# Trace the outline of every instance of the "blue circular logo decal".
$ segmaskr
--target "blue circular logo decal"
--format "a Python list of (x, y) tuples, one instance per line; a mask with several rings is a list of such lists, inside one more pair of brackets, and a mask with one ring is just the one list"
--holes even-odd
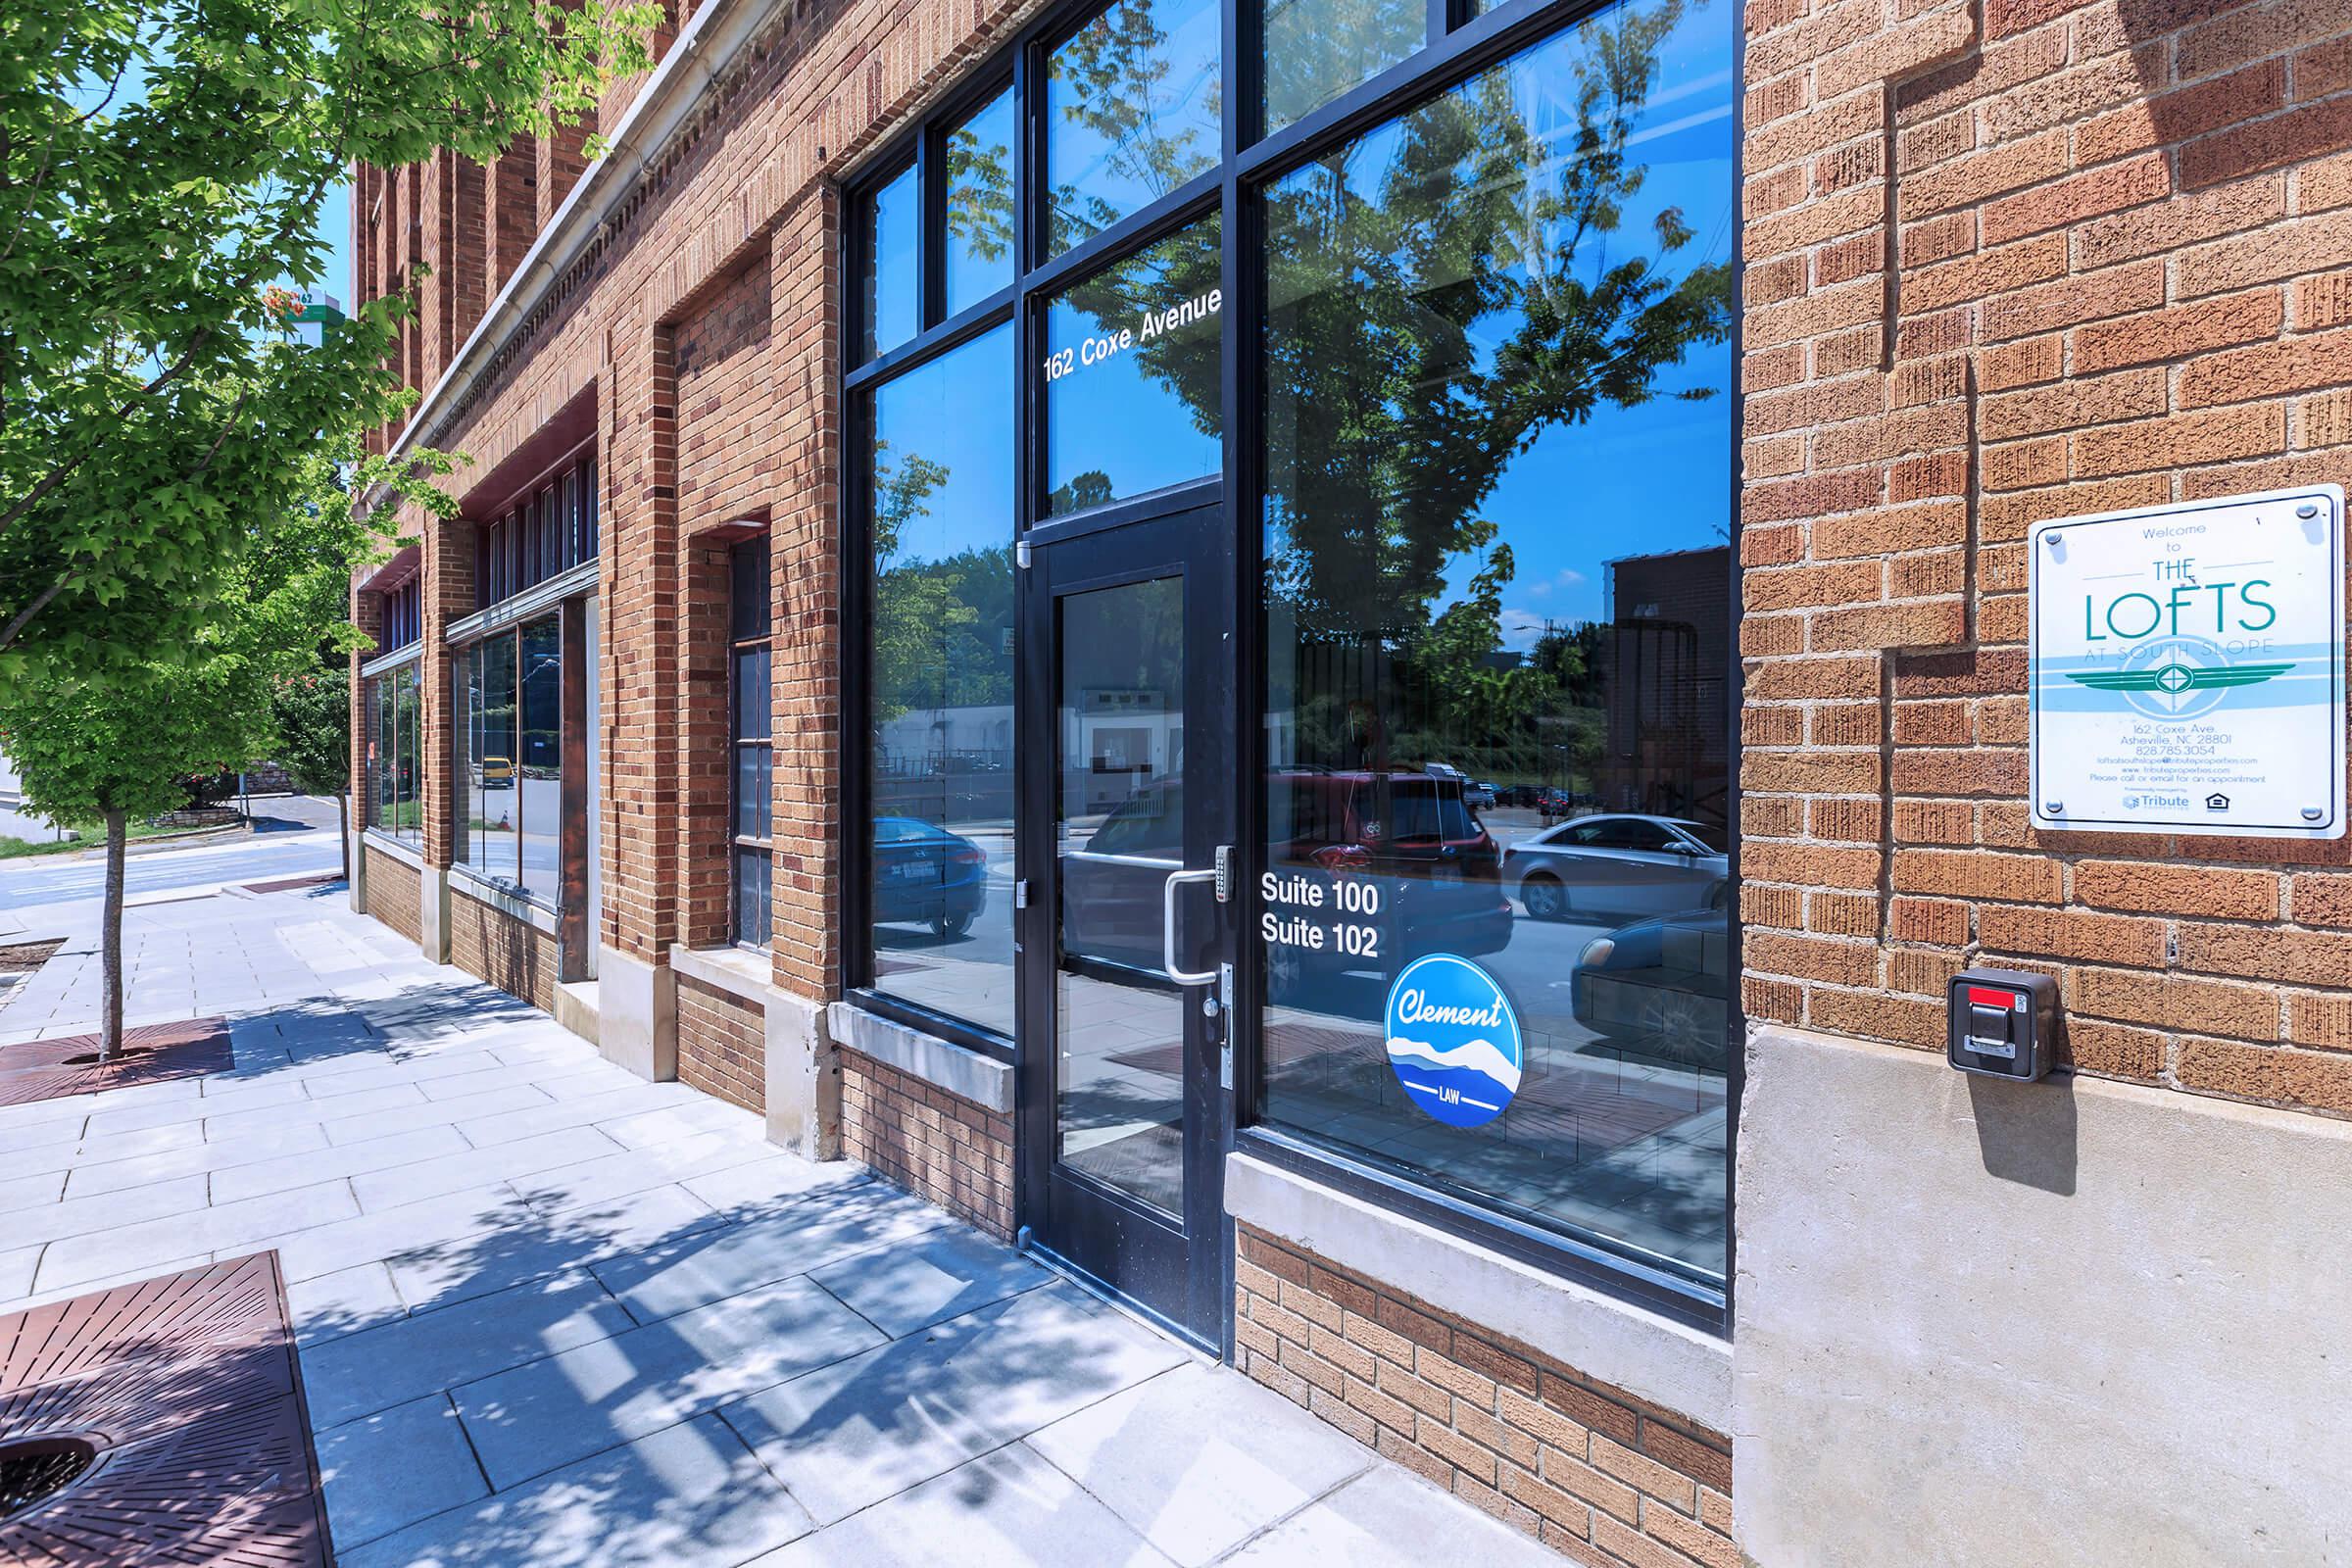
[(1493, 976), (1477, 964), (1452, 955), (1430, 955), (1411, 963), (1394, 980), (1386, 1005), (1387, 1052), (1392, 1069), (1415, 1104), (1440, 1121), (1458, 1127), (1476, 1127), (1502, 1113), (1521, 1086), (1523, 1054), (1520, 1027), (1512, 1004)]

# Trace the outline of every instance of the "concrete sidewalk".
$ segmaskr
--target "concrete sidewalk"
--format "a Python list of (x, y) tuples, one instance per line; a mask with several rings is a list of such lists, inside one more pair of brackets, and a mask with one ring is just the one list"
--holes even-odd
[[(346, 1568), (550, 1565), (922, 1564), (1555, 1564), (1559, 1559), (1268, 1393), (853, 1165), (808, 1163), (763, 1143), (759, 1118), (680, 1085), (638, 1081), (531, 1008), (419, 957), (407, 942), (347, 910), (342, 888), (253, 897), (222, 895), (132, 910), (132, 1018), (231, 1016), (232, 1071), (0, 1110), (0, 1311), (219, 1258), (276, 1249), (287, 1283), (335, 1546)], [(0, 1041), (92, 1027), (96, 956), (74, 943), (0, 1011)]]

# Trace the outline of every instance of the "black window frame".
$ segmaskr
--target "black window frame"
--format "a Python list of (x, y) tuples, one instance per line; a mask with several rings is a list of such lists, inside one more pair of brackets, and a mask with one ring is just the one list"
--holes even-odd
[[(1270, 182), (1523, 51), (1633, 0), (1508, 0), (1476, 12), (1472, 0), (1428, 0), (1425, 44), (1399, 62), (1269, 134), (1263, 130), (1259, 8), (1249, 0), (1221, 0), (1222, 149), (1216, 166), (1100, 233), (1048, 257), (1043, 184), (1045, 55), (1108, 4), (1092, 0), (1050, 9), (846, 179), (837, 261), (851, 280), (840, 324), (846, 401), (836, 532), (841, 577), (842, 992), (860, 1006), (1008, 1062), (1013, 1039), (873, 990), (869, 884), (873, 851), (858, 827), (872, 815), (870, 683), (862, 638), (872, 604), (865, 392), (1009, 319), (1015, 323), (1016, 540), (1047, 543), (1167, 510), (1178, 494), (1219, 501), (1235, 532), (1236, 656), (1245, 696), (1236, 738), (1240, 776), (1263, 777), (1261, 577), (1262, 515), (1261, 191)], [(1152, 244), (1212, 211), (1221, 214), (1224, 460), (1221, 476), (1044, 520), (1043, 376), (1028, 373), (1043, 359), (1043, 301), (1101, 267)], [(1733, 1333), (1737, 1269), (1737, 1152), (1746, 1021), (1736, 987), (1728, 1007), (1726, 1260), (1719, 1288), (1650, 1264), (1603, 1239), (1536, 1226), (1262, 1122), (1254, 1030), (1237, 1030), (1231, 1133), (1227, 1145), (1519, 1260), (1726, 1338)], [(942, 318), (944, 212), (933, 173), (941, 138), (1009, 82), (1014, 90), (1014, 281), (951, 318)], [(913, 161), (923, 218), (917, 247), (920, 305), (915, 335), (869, 358), (862, 353), (863, 202)], [(1742, 398), (1736, 371), (1726, 395), (1732, 454), (1727, 565), (1734, 649), (1741, 608), (1739, 451)], [(1726, 806), (1732, 908), (1740, 877), (1738, 757), (1743, 674), (1736, 656), (1722, 685), (1732, 766)], [(1744, 79), (1744, 0), (1729, 0), (1735, 127), (1730, 185), (1736, 220), (1744, 169), (1738, 83)], [(1237, 956), (1239, 1017), (1262, 1016), (1262, 974), (1247, 935)], [(1742, 358), (1741, 229), (1731, 225), (1732, 366)], [(1240, 789), (1237, 844), (1263, 843), (1264, 791)], [(1736, 914), (1729, 922), (1730, 973), (1741, 973), (1742, 928)], [(1042, 719), (1015, 707), (1015, 748)]]

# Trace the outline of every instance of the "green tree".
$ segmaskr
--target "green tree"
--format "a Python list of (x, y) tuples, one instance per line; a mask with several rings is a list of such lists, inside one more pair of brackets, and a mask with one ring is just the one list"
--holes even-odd
[(404, 300), (374, 300), (307, 347), (283, 330), (286, 300), (273, 283), (318, 284), (329, 249), (316, 231), (322, 199), (356, 162), (398, 169), (445, 148), (487, 161), (516, 137), (586, 114), (607, 75), (645, 69), (654, 5), (565, 5), (557, 0), (14, 0), (0, 11), (0, 690), (90, 680), (158, 681), (172, 664), (200, 659), (228, 566), (270, 537), (309, 452), (385, 422), (407, 400), (386, 362)]
[(274, 740), (273, 755), (299, 792), (315, 796), (331, 794), (336, 801), (343, 873), (349, 879), (350, 689), (346, 663), (321, 661), (319, 666), (283, 675), (271, 695)]
[[(0, 692), (0, 745), (17, 761), (27, 800), (52, 819), (104, 821), (107, 861), (103, 923), (104, 1005), (101, 1056), (111, 1059), (120, 1049), (122, 1023), (122, 932), (125, 847), (129, 818), (158, 813), (183, 804), (186, 776), (239, 767), (275, 750), (279, 737), (272, 702), (287, 678), (315, 666), (322, 645), (348, 654), (360, 635), (342, 619), (341, 593), (352, 567), (374, 543), (373, 529), (356, 516), (333, 452), (313, 452), (296, 470), (308, 489), (289, 497), (281, 524), (217, 574), (208, 620), (194, 631), (191, 646), (130, 664), (129, 678), (15, 686)], [(381, 464), (355, 466), (364, 479)]]

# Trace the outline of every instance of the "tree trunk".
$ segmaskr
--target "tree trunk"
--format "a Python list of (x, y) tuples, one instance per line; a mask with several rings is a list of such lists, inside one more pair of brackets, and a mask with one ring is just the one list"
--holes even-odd
[(336, 798), (338, 812), (338, 836), (343, 880), (348, 885), (351, 880), (351, 859), (348, 830), (348, 791), (337, 791)]
[(100, 1059), (111, 1062), (121, 1053), (122, 1037), (122, 923), (127, 831), (126, 813), (117, 808), (106, 811), (107, 855), (102, 938), (104, 1005)]

